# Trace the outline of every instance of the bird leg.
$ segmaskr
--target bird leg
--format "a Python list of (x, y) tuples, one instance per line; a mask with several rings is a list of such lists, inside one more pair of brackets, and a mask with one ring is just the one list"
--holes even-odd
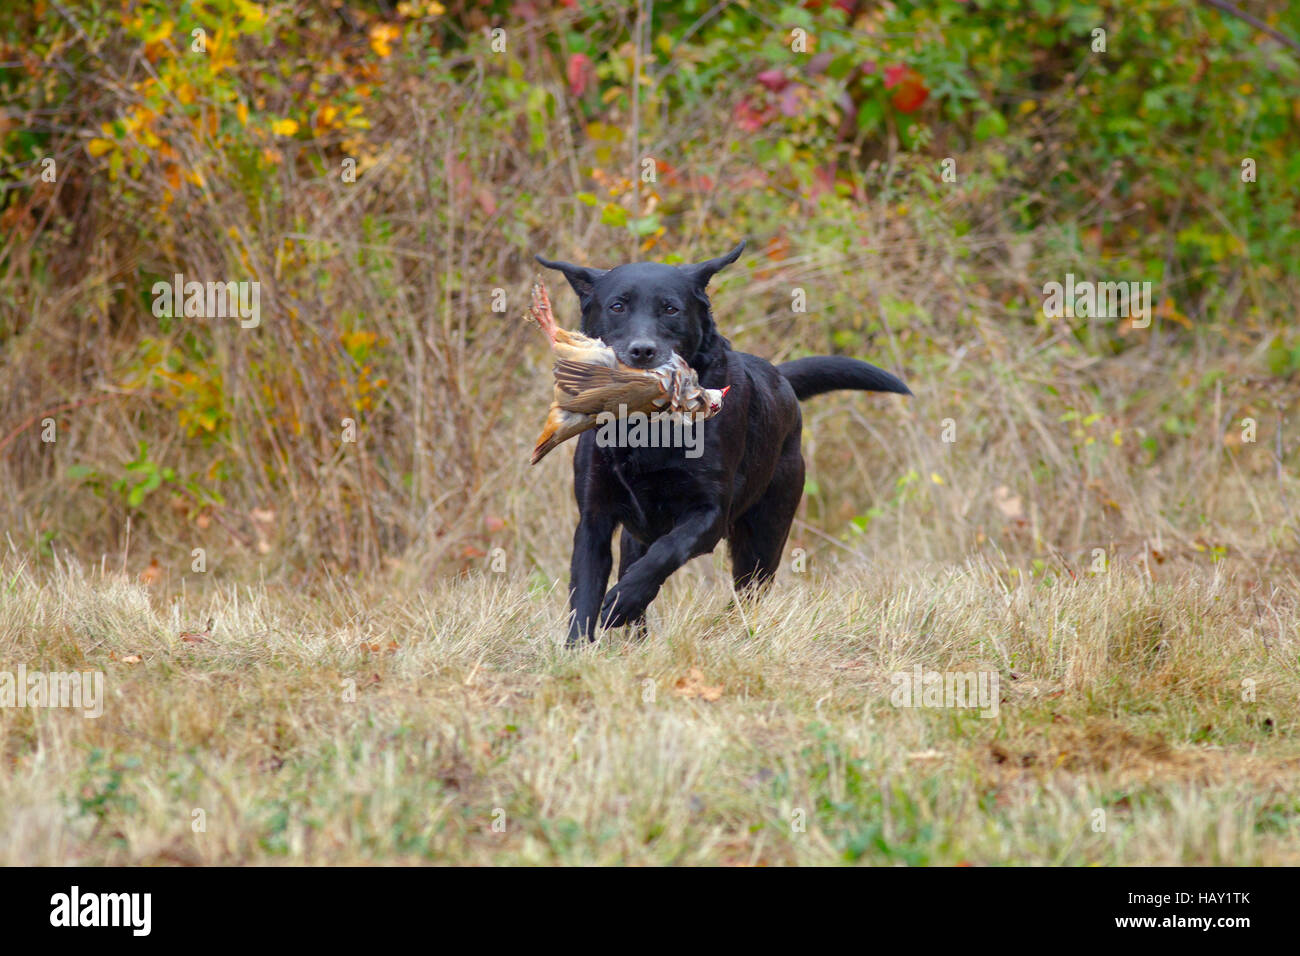
[(553, 343), (557, 341), (558, 329), (544, 284), (538, 281), (533, 284), (532, 291), (532, 303), (529, 317), (545, 332)]

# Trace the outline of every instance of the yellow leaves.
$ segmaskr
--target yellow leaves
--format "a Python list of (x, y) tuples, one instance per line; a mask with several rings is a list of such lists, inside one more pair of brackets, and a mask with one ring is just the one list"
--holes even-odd
[(143, 35), (146, 43), (151, 44), (160, 42), (170, 37), (174, 29), (174, 23), (169, 19)]
[(1165, 297), (1155, 310), (1155, 315), (1164, 319), (1175, 322), (1189, 329), (1193, 327), (1191, 320), (1179, 310), (1171, 298)]
[(241, 101), (236, 104), (236, 115), (242, 127), (243, 126), (247, 126), (249, 113), (247, 104)]
[(358, 104), (349, 108), (346, 114), (345, 125), (351, 128), (362, 129), (370, 129), (370, 121), (362, 114), (362, 109)]
[(379, 340), (376, 332), (357, 330), (341, 335), (341, 341), (346, 351), (355, 358), (359, 360), (363, 358), (371, 347)]
[(587, 124), (586, 132), (589, 139), (614, 143), (622, 142), (624, 136), (622, 128), (618, 126), (604, 123), (600, 121), (593, 121)]
[(446, 11), (444, 6), (438, 2), (417, 3), (404, 1), (397, 4), (397, 12), (402, 16), (412, 19), (427, 17), (433, 18), (443, 15)]
[(215, 31), (207, 36), (207, 46), (210, 71), (215, 75), (234, 65), (235, 61), (234, 44), (227, 41), (221, 31)]
[(235, 0), (235, 5), (247, 26), (254, 27), (258, 26), (266, 21), (266, 12), (259, 4), (243, 0)]
[(142, 107), (137, 107), (121, 120), (127, 132), (133, 134), (139, 130), (150, 118), (154, 115)]
[(666, 228), (661, 226), (641, 243), (640, 250), (644, 253), (648, 253), (658, 245), (664, 234), (666, 234)]
[(1018, 107), (1018, 112), (1022, 115), (1026, 115), (1035, 111), (1038, 105), (1036, 101), (1031, 99), (1028, 99), (1021, 102)]
[(183, 83), (175, 90), (175, 95), (177, 99), (181, 104), (186, 105), (192, 104), (196, 97), (196, 92), (193, 86), (188, 83)]
[(387, 387), (389, 383), (387, 378), (375, 376), (376, 369), (370, 362), (372, 350), (383, 343), (376, 332), (364, 330), (354, 330), (340, 333), (339, 340), (355, 368), (355, 382), (350, 381), (352, 374), (347, 372), (339, 381), (340, 390), (351, 392), (350, 403), (353, 410), (359, 413), (367, 412), (374, 407), (374, 393)]
[(114, 144), (108, 140), (100, 138), (94, 138), (89, 141), (86, 148), (89, 155), (93, 157), (98, 157), (103, 155), (114, 148)]
[(356, 159), (356, 175), (359, 177), (377, 165), (379, 159), (378, 155), (366, 148), (364, 141), (358, 138), (352, 138), (344, 141), (341, 145), (345, 154)]
[(296, 134), (299, 128), (299, 124), (295, 120), (286, 118), (274, 121), (271, 127), (273, 133), (278, 136), (291, 137)]
[(331, 104), (325, 104), (317, 110), (313, 120), (313, 131), (318, 135), (341, 126), (339, 109)]
[(401, 28), (393, 24), (377, 23), (371, 27), (369, 37), (370, 47), (381, 58), (387, 58), (392, 52), (391, 44), (401, 37)]

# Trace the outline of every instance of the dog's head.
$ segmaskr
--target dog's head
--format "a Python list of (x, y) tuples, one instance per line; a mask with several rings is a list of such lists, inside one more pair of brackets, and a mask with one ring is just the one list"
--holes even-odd
[(705, 368), (726, 343), (715, 331), (706, 289), (712, 276), (738, 258), (746, 245), (744, 241), (725, 255), (699, 263), (677, 266), (654, 263), (634, 263), (603, 270), (535, 257), (544, 267), (561, 270), (580, 299), (583, 334), (599, 338), (614, 350), (620, 361), (631, 367), (652, 368), (664, 364), (674, 351), (698, 369)]

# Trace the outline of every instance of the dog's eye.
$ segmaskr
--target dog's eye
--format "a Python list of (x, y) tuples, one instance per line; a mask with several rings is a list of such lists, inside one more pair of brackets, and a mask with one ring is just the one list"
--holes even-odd
[(625, 307), (623, 303), (617, 301), (610, 304), (609, 309), (612, 312), (617, 313), (621, 313), (625, 311)]
[(664, 308), (664, 313), (668, 315), (676, 315), (679, 311), (677, 307), (670, 305), (666, 305)]

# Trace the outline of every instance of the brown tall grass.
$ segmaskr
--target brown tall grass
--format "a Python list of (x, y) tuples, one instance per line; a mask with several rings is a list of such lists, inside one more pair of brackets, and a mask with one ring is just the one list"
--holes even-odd
[[(635, 256), (705, 258), (746, 234), (751, 250), (713, 285), (717, 322), (737, 347), (777, 360), (799, 353), (846, 350), (904, 373), (917, 396), (906, 402), (838, 395), (808, 405), (806, 443), (815, 484), (800, 535), (805, 548), (842, 550), (809, 529), (840, 539), (850, 518), (884, 508), (850, 547), (945, 561), (991, 545), (1010, 555), (1076, 560), (1096, 547), (1167, 552), (1219, 547), (1261, 569), (1297, 544), (1295, 482), (1283, 416), (1295, 410), (1295, 388), (1268, 374), (1263, 353), (1288, 318), (1276, 304), (1295, 298), (1284, 277), (1243, 282), (1229, 296), (1241, 321), (1160, 309), (1149, 330), (1098, 320), (1041, 318), (1041, 284), (1071, 271), (1105, 279), (1116, 268), (1054, 226), (1024, 233), (1005, 210), (1021, 185), (975, 174), (948, 193), (934, 194), (933, 171), (897, 154), (861, 169), (859, 199), (756, 197), (735, 127), (708, 120), (726, 109), (722, 94), (656, 128), (644, 151), (689, 159), (690, 176), (709, 174), (713, 191), (675, 202), (667, 233), (642, 250), (574, 197), (594, 186), (581, 171), (621, 164), (632, 145), (579, 138), (565, 97), (489, 109), (476, 86), (426, 79), (396, 59), (380, 65), (356, 182), (344, 181), (338, 133), (276, 145), (283, 155), (267, 181), (250, 183), (238, 157), (212, 149), (201, 126), (163, 115), (158, 133), (203, 185), (171, 184), (161, 156), (113, 182), (83, 154), (26, 199), (29, 226), (12, 234), (0, 280), (0, 483), (13, 490), (0, 503), (0, 521), (18, 552), (71, 554), (88, 561), (127, 550), (136, 571), (153, 559), (174, 575), (189, 567), (193, 548), (206, 548), (213, 571), (375, 570), (394, 559), (433, 576), (497, 545), (549, 575), (556, 569), (552, 516), (565, 511), (561, 455), (529, 475), (525, 450), (547, 393), (545, 344), (520, 321), (538, 252), (608, 266)], [(153, 281), (186, 278), (261, 281), (263, 323), (251, 330), (230, 319), (157, 320), (149, 311)], [(94, 131), (100, 119), (127, 113), (140, 58), (107, 49), (105, 70), (121, 82), (66, 105), (69, 123)], [(134, 507), (116, 488), (145, 443), (144, 458), (177, 475)], [(558, 65), (524, 37), (516, 54), (526, 77), (559, 82)], [(1025, 178), (1054, 162), (1053, 152), (1002, 145)], [(556, 288), (560, 319), (576, 322), (574, 297)], [(1258, 421), (1257, 443), (1239, 442), (1246, 417)], [(808, 312), (791, 311), (793, 290), (807, 294)], [(978, 153), (961, 157), (962, 168), (981, 169)], [(356, 443), (343, 441), (347, 419), (356, 421)]]

